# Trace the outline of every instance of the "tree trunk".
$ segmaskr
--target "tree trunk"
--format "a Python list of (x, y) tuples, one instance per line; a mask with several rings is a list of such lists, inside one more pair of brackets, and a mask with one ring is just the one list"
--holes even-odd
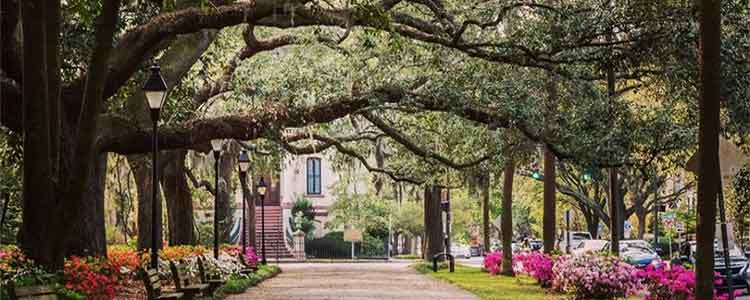
[(165, 167), (161, 181), (164, 191), (164, 195), (167, 208), (167, 215), (169, 234), (169, 245), (196, 245), (196, 239), (194, 229), (195, 224), (194, 217), (194, 212), (191, 192), (186, 175), (185, 162), (187, 150), (177, 150), (163, 156), (168, 162)]
[(642, 206), (640, 206), (635, 210), (635, 214), (638, 220), (637, 239), (641, 239), (642, 240), (645, 234), (647, 227), (646, 222), (646, 218), (648, 214), (648, 212), (646, 208)]
[(700, 7), (700, 53), (699, 62), (701, 73), (699, 104), (700, 114), (699, 145), (699, 156), (697, 212), (697, 241), (696, 266), (696, 300), (713, 300), (714, 280), (714, 247), (717, 200), (717, 195), (721, 187), (719, 182), (720, 176), (718, 150), (719, 121), (721, 92), (721, 0), (702, 0)]
[[(608, 177), (609, 197), (610, 203), (609, 207), (610, 217), (610, 239), (611, 253), (616, 255), (619, 254), (619, 240), (622, 236), (621, 234), (622, 222), (619, 203), (621, 199), (618, 194), (619, 190), (619, 183), (617, 177), (617, 168), (610, 168)], [(607, 88), (610, 101), (614, 102), (615, 92), (615, 72), (613, 64), (609, 64), (607, 68)]]
[(545, 147), (544, 158), (544, 189), (543, 194), (544, 198), (543, 225), (543, 238), (544, 252), (550, 254), (555, 249), (556, 229), (556, 206), (555, 165), (555, 156), (550, 150)]
[(506, 157), (506, 162), (503, 174), (504, 178), (503, 189), (502, 208), (501, 225), (503, 254), (502, 269), (501, 274), (508, 276), (514, 276), (512, 257), (512, 243), (513, 233), (512, 210), (512, 201), (513, 181), (515, 165), (513, 159), (510, 157)]
[(617, 171), (615, 168), (611, 168), (609, 172), (609, 196), (610, 204), (609, 208), (610, 216), (610, 252), (616, 255), (619, 253), (620, 228), (622, 227), (622, 222), (619, 221), (619, 208), (617, 203), (619, 198), (617, 195)]
[(424, 196), (424, 215), (425, 235), (423, 241), (423, 256), (426, 261), (431, 262), (434, 255), (443, 251), (443, 228), (440, 204), (441, 200), (440, 188), (436, 186), (426, 186)]
[(162, 244), (161, 203), (161, 198), (160, 191), (157, 190), (157, 211), (154, 215), (151, 208), (153, 199), (152, 190), (151, 163), (146, 156), (140, 155), (132, 155), (128, 157), (128, 162), (133, 172), (138, 199), (138, 235), (137, 248), (140, 250), (150, 250), (152, 243), (151, 237), (152, 231), (152, 215), (157, 216), (157, 234), (158, 238), (156, 242), (157, 248), (162, 248)]
[(483, 230), (482, 228), (483, 236), (483, 247), (485, 252), (490, 252), (490, 235), (491, 231), (490, 226), (490, 182), (491, 178), (489, 174), (483, 177), (482, 196), (482, 220)]
[(86, 192), (78, 208), (80, 218), (76, 219), (72, 224), (71, 235), (67, 237), (65, 245), (65, 256), (106, 256), (106, 244), (104, 199), (105, 187), (107, 172), (107, 154), (98, 154), (94, 167), (90, 169)]
[[(556, 179), (555, 168), (556, 158), (553, 152), (545, 144), (544, 153), (544, 168), (543, 191), (543, 252), (550, 255), (555, 248), (556, 230)], [(556, 75), (550, 75), (547, 81), (548, 100), (546, 104), (545, 131), (550, 131), (554, 121), (554, 114), (558, 98), (558, 88)], [(558, 36), (558, 28), (553, 28), (553, 35)]]
[(53, 155), (53, 149), (51, 149), (47, 73), (46, 59), (45, 6), (46, 1), (32, 0), (21, 1), (23, 41), (23, 83), (23, 125), (24, 140), (23, 187), (23, 222), (20, 234), (21, 246), (25, 254), (39, 264), (51, 270), (60, 269), (63, 264), (64, 253), (60, 249), (60, 245), (56, 240), (64, 230), (58, 220), (54, 195), (53, 173), (50, 160)]
[(592, 237), (596, 239), (598, 238), (599, 218), (595, 213), (591, 212), (584, 212), (584, 217), (586, 222), (587, 230), (591, 235)]
[(222, 152), (219, 169), (219, 174), (220, 178), (219, 182), (220, 186), (218, 189), (219, 193), (218, 212), (219, 227), (220, 237), (219, 239), (220, 243), (229, 243), (233, 220), (233, 211), (232, 204), (234, 199), (232, 197), (234, 189), (232, 188), (231, 181), (232, 177), (236, 172), (237, 151), (236, 147), (231, 146), (234, 144), (227, 144), (226, 151)]
[[(248, 175), (246, 176), (240, 176), (240, 184), (242, 191), (243, 199), (241, 200), (245, 202), (246, 211), (245, 218), (247, 224), (244, 224), (244, 228), (247, 240), (247, 245), (255, 247), (256, 238), (255, 233), (255, 226), (256, 222), (255, 217), (255, 201), (252, 199), (255, 199), (255, 195), (250, 187), (252, 184), (252, 175)], [(248, 176), (250, 179), (250, 185), (248, 185)], [(248, 174), (252, 174), (252, 172)]]

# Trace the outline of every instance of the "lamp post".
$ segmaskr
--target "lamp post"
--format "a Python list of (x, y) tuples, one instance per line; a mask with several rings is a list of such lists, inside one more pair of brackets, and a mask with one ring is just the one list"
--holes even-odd
[(256, 191), (261, 200), (261, 253), (262, 257), (261, 262), (263, 265), (267, 264), (266, 256), (265, 239), (265, 228), (264, 203), (267, 186), (262, 176), (261, 176), (258, 182), (256, 187)]
[(218, 216), (219, 190), (219, 165), (222, 145), (223, 141), (219, 139), (211, 140), (211, 144), (215, 161), (215, 190), (214, 197), (215, 195), (214, 207), (213, 230), (214, 236), (213, 253), (216, 260), (219, 256), (219, 240), (218, 221), (219, 223)]
[(247, 151), (242, 151), (240, 152), (238, 160), (239, 164), (239, 172), (242, 195), (242, 229), (241, 236), (243, 253), (247, 247), (247, 242), (246, 231), (247, 227), (246, 220), (246, 200), (247, 200), (245, 191), (246, 177), (250, 164), (250, 160)]
[(154, 269), (158, 269), (158, 241), (159, 237), (158, 230), (160, 230), (158, 221), (160, 217), (159, 210), (159, 203), (157, 200), (158, 176), (157, 172), (158, 132), (158, 123), (160, 115), (160, 110), (166, 97), (167, 91), (167, 87), (165, 82), (161, 75), (159, 65), (152, 65), (150, 68), (150, 74), (143, 86), (143, 90), (147, 99), (150, 111), (153, 128), (152, 135), (152, 210), (151, 227), (152, 231), (151, 242), (151, 259), (150, 266)]

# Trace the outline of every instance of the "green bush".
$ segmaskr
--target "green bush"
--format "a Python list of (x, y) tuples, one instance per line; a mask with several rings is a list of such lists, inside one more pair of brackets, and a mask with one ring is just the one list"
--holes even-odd
[(86, 296), (83, 295), (71, 290), (65, 288), (62, 288), (58, 289), (57, 294), (61, 300), (85, 300)]

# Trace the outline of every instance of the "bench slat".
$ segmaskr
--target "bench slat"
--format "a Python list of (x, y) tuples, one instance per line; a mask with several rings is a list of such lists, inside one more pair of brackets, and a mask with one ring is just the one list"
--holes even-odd
[(21, 297), (27, 297), (41, 295), (57, 294), (54, 288), (50, 286), (38, 285), (37, 286), (33, 286), (15, 287), (14, 290), (16, 296)]

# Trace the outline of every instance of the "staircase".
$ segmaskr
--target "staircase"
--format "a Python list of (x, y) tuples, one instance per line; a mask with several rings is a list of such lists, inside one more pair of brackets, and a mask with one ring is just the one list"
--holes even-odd
[(261, 241), (263, 235), (261, 231), (262, 223), (265, 222), (265, 238), (266, 258), (268, 262), (276, 259), (278, 254), (278, 258), (293, 258), (292, 254), (287, 248), (285, 244), (285, 234), (283, 226), (283, 215), (281, 206), (265, 206), (265, 220), (261, 220), (261, 207), (259, 204), (256, 208), (256, 244), (255, 248), (258, 256), (261, 257), (262, 246)]

